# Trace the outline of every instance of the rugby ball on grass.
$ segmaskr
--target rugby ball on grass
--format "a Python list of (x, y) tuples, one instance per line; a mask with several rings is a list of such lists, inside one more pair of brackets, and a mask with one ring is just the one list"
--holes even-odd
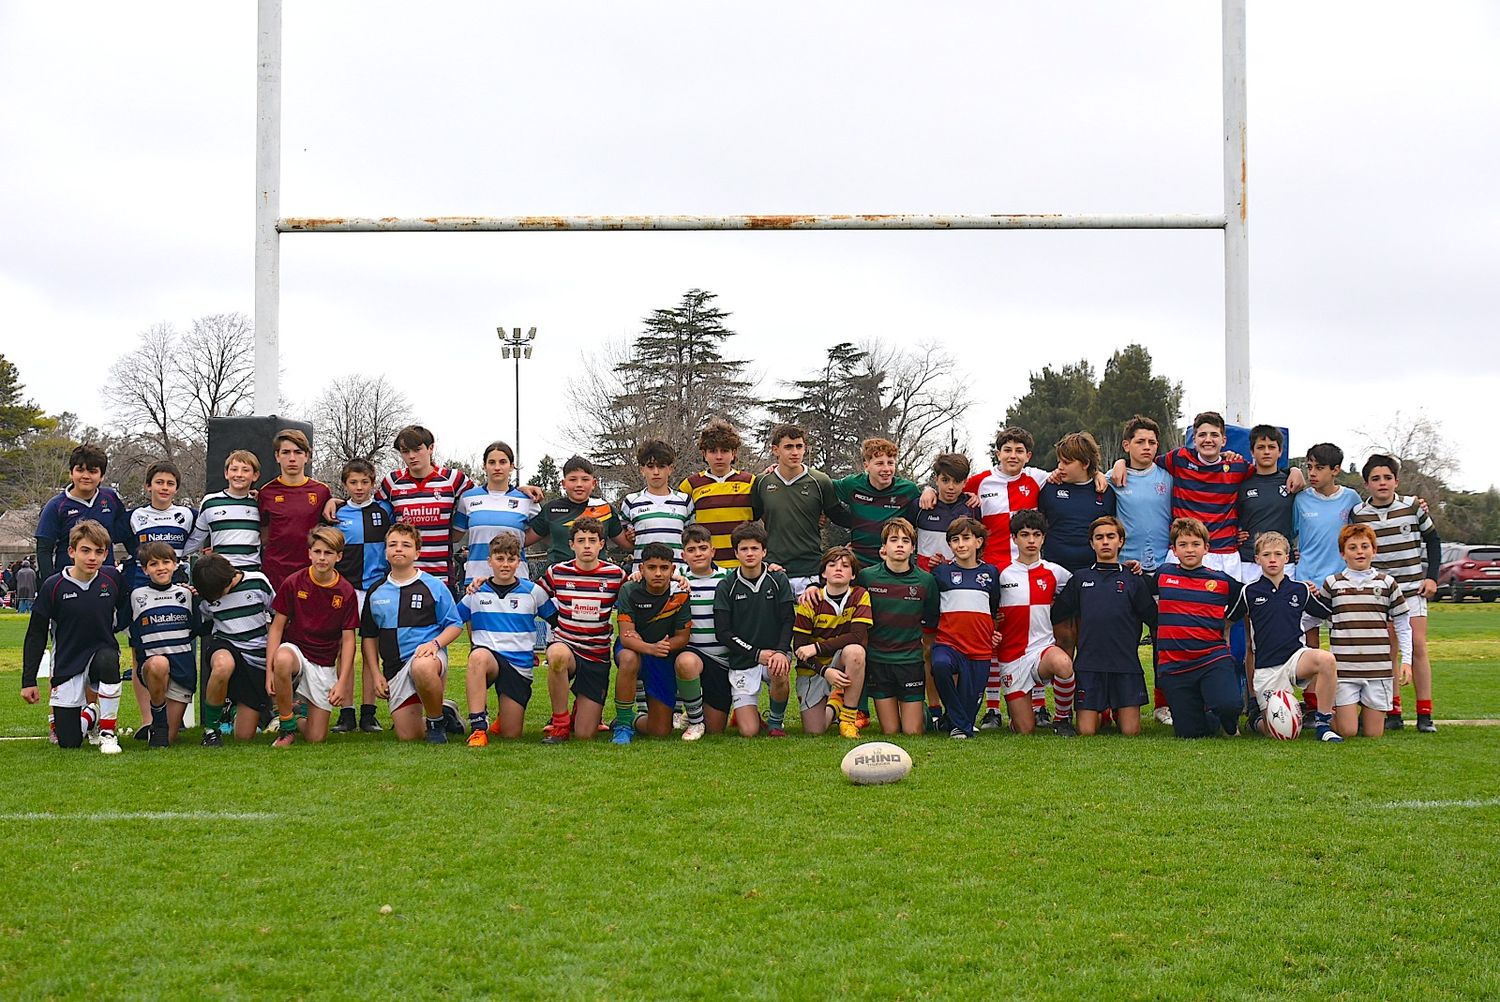
[(841, 769), (848, 780), (855, 785), (877, 785), (897, 782), (909, 774), (912, 767), (912, 760), (909, 754), (900, 746), (887, 742), (876, 741), (859, 744), (849, 751), (842, 760)]
[(1287, 689), (1271, 692), (1264, 710), (1264, 716), (1269, 734), (1278, 740), (1295, 740), (1302, 730), (1302, 717), (1295, 694)]

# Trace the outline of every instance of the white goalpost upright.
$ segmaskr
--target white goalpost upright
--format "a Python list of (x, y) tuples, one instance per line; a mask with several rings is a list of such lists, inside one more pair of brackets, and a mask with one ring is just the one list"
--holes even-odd
[(255, 410), (258, 415), (273, 415), (279, 402), (279, 255), (281, 234), (357, 232), (551, 232), (789, 230), (987, 230), (1219, 229), (1224, 231), (1224, 288), (1225, 416), (1230, 424), (1246, 425), (1250, 405), (1247, 176), (1245, 0), (1222, 0), (1223, 213), (1218, 215), (1160, 214), (1092, 215), (1064, 214), (614, 215), (375, 217), (279, 217), (282, 0), (258, 0), (257, 185), (254, 314), (256, 343)]

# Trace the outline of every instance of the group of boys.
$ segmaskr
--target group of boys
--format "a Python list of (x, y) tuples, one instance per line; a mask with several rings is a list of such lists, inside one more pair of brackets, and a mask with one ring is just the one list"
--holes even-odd
[[(43, 576), (23, 656), (23, 698), (38, 701), (37, 673), (50, 638), (53, 739), (71, 748), (91, 739), (112, 754), (123, 677), (133, 677), (149, 747), (175, 741), (199, 681), (195, 637), (206, 636), (205, 746), (274, 729), (276, 747), (350, 730), (380, 731), (375, 700), (386, 699), (397, 738), (442, 743), (466, 730), (455, 703), (445, 700), (449, 645), (468, 629), (468, 744), (519, 737), (535, 680), (538, 622), (544, 623), (549, 744), (612, 733), (612, 741), (725, 732), (781, 737), (794, 690), (804, 733), (858, 737), (873, 711), (884, 734), (938, 731), (960, 740), (1004, 725), (1026, 735), (1045, 725), (1061, 735), (1140, 732), (1143, 704), (1184, 738), (1236, 733), (1244, 711), (1255, 728), (1272, 692), (1301, 687), (1309, 725), (1326, 742), (1401, 725), (1398, 685), (1415, 671), (1418, 730), (1433, 731), (1424, 608), (1435, 587), (1437, 536), (1420, 500), (1399, 496), (1397, 460), (1373, 455), (1363, 468), (1369, 499), (1336, 484), (1343, 453), (1326, 443), (1308, 450), (1307, 473), (1282, 471), (1282, 433), (1265, 424), (1251, 430), (1251, 458), (1225, 452), (1225, 421), (1212, 411), (1194, 418), (1192, 444), (1159, 455), (1160, 428), (1139, 416), (1123, 428), (1123, 458), (1105, 477), (1097, 443), (1085, 432), (1063, 437), (1052, 473), (1030, 466), (1035, 443), (1022, 428), (1000, 429), (991, 469), (973, 474), (963, 454), (938, 455), (929, 488), (896, 474), (898, 447), (882, 438), (862, 442), (863, 472), (837, 479), (805, 466), (806, 432), (787, 423), (770, 432), (771, 466), (757, 474), (738, 468), (741, 438), (727, 421), (710, 421), (697, 440), (706, 466), (674, 484), (677, 455), (664, 441), (648, 440), (637, 451), (643, 488), (609, 504), (587, 459), (568, 459), (557, 499), (513, 484), (515, 453), (502, 441), (485, 449), (483, 484), (432, 462), (432, 433), (410, 425), (394, 441), (405, 465), (379, 481), (371, 464), (353, 460), (342, 469), (342, 499), (304, 472), (313, 449), (301, 431), (282, 430), (272, 442), (281, 474), (259, 488), (257, 457), (243, 450), (227, 457), (225, 490), (207, 495), (197, 511), (174, 502), (181, 475), (167, 462), (147, 471), (148, 504), (129, 511), (102, 481), (107, 459), (91, 446), (73, 452), (71, 486), (46, 506), (37, 530)], [(1229, 625), (1243, 618), (1250, 627), (1243, 662), (1230, 651)], [(1157, 692), (1148, 694), (1138, 647), (1149, 633)], [(547, 540), (550, 565), (533, 580), (525, 551)], [(121, 672), (115, 629), (128, 627), (134, 671)], [(849, 529), (849, 546), (823, 547), (826, 522)], [(361, 655), (364, 700), (354, 714), (355, 654)], [(1319, 649), (1318, 620), (1330, 621), (1330, 650)], [(621, 565), (603, 558), (609, 543), (630, 555)], [(117, 541), (129, 554), (118, 572), (110, 559)], [(456, 553), (462, 575), (447, 580)]]

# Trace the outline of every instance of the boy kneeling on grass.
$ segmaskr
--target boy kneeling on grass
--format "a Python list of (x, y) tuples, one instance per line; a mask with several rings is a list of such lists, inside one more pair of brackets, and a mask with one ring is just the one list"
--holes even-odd
[(852, 583), (860, 570), (858, 559), (849, 547), (837, 546), (826, 551), (821, 558), (821, 571), (824, 584), (816, 601), (801, 600), (796, 606), (793, 630), (794, 654), (798, 665), (796, 686), (804, 733), (814, 735), (823, 734), (835, 720), (841, 735), (852, 740), (859, 736), (855, 708), (864, 687), (867, 637), (874, 622), (867, 590)]
[(192, 701), (198, 682), (194, 637), (198, 631), (197, 602), (186, 584), (175, 580), (179, 565), (176, 551), (168, 541), (150, 541), (140, 547), (136, 556), (147, 582), (131, 591), (130, 637), (140, 665), (140, 679), (148, 695), (149, 720), (143, 725), (150, 748), (164, 748), (177, 739), (188, 706)]
[[(558, 611), (557, 627), (546, 650), (548, 692), (553, 716), (542, 743), (559, 744), (570, 739), (591, 740), (599, 728), (609, 687), (611, 641), (613, 630), (611, 616), (626, 578), (623, 568), (599, 558), (604, 545), (605, 524), (591, 516), (580, 516), (568, 528), (574, 559), (553, 563), (539, 580), (544, 592), (555, 604)], [(569, 714), (568, 699), (570, 687), (574, 696), (573, 711)]]
[(468, 747), (486, 747), (489, 741), (488, 690), (492, 684), (498, 693), (498, 735), (509, 740), (522, 736), (525, 710), (532, 692), (536, 659), (533, 651), (537, 618), (556, 626), (558, 616), (556, 607), (538, 583), (519, 577), (521, 562), (520, 540), (512, 533), (492, 537), (487, 546), (489, 577), (459, 601), (459, 614), (470, 630), (471, 649), (465, 673), (470, 731)]
[(375, 695), (388, 701), (393, 727), (399, 740), (409, 741), (424, 737), (428, 743), (445, 744), (451, 724), (463, 725), (444, 702), (448, 646), (462, 633), (462, 621), (449, 588), (435, 577), (415, 568), (423, 539), (417, 527), (399, 521), (386, 530), (386, 554), (390, 569), (386, 580), (368, 592), (360, 624), (364, 658), (370, 663), (380, 662), (382, 670), (375, 678)]
[[(673, 733), (673, 709), (680, 694), (684, 704), (687, 720), (682, 740), (695, 742), (705, 734), (701, 659), (686, 649), (692, 634), (690, 592), (672, 587), (677, 557), (669, 544), (653, 541), (641, 547), (640, 578), (622, 585), (617, 611), (619, 637), (614, 648), (617, 666), (613, 744), (629, 744), (636, 731), (661, 738)], [(644, 684), (647, 711), (638, 717), (635, 700), (638, 679)]]
[(216, 553), (200, 558), (193, 567), (192, 579), (200, 600), (200, 614), (210, 637), (205, 647), (211, 668), (206, 687), (202, 745), (206, 747), (223, 747), (219, 725), (226, 699), (235, 706), (233, 732), (237, 740), (251, 740), (269, 703), (266, 675), (266, 657), (273, 591), (268, 579), (261, 572), (240, 570), (225, 557)]
[(759, 523), (747, 522), (736, 527), (730, 536), (738, 569), (717, 585), (714, 601), (715, 632), (727, 647), (733, 718), (741, 737), (755, 737), (763, 725), (758, 706), (761, 687), (769, 677), (770, 713), (764, 723), (769, 737), (785, 737), (784, 718), (790, 694), (790, 651), (795, 603), (790, 582), (784, 572), (768, 570), (765, 564), (767, 533)]
[(317, 526), (308, 533), (309, 566), (288, 575), (272, 602), (273, 617), (267, 643), (267, 692), (274, 700), (279, 722), (279, 733), (272, 746), (289, 747), (295, 742), (298, 729), (296, 697), (305, 716), (300, 729), (305, 740), (315, 743), (325, 740), (334, 708), (347, 707), (353, 700), (353, 666), (360, 615), (356, 588), (335, 569), (346, 545), (342, 532), (330, 526)]

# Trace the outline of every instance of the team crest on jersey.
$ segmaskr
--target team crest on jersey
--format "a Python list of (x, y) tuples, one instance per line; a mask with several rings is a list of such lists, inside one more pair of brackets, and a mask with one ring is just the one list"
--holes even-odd
[(307, 492), (306, 495), (309, 505), (316, 505), (318, 502), (318, 495), (314, 492)]
[(508, 601), (509, 608), (514, 610), (519, 608), (519, 602), (517, 598), (512, 596)]
[(1230, 472), (1231, 468), (1231, 464), (1227, 463), (1222, 464), (1222, 472), (1226, 473)]
[(309, 596), (305, 590), (298, 590), (297, 594), (298, 600), (307, 600)]
[(1117, 593), (1123, 593), (1125, 590), (1125, 584), (1124, 580), (1116, 580), (1116, 587)]
[(955, 573), (957, 572), (951, 574), (951, 581), (954, 585), (958, 585), (962, 583), (962, 577), (961, 573)]
[(1039, 579), (1036, 583), (1039, 590), (1046, 591), (1050, 586), (1049, 580), (1044, 579)]
[(1031, 488), (1025, 484), (1018, 486), (1018, 493), (1024, 497), (1029, 497), (1031, 493)]
[(1219, 582), (1215, 580), (1211, 579), (1205, 582), (1205, 589), (1211, 592), (1216, 592), (1219, 586)]
[(344, 598), (340, 595), (334, 595), (331, 600), (331, 607), (336, 610), (338, 610), (342, 608), (344, 604)]
[(273, 497), (274, 503), (278, 504), (283, 503), (285, 499), (284, 495), (278, 494)]
[(1155, 486), (1155, 490), (1158, 495), (1165, 495), (1167, 491), (1167, 485), (1164, 483), (1157, 483)]
[(1289, 600), (1289, 605), (1293, 608), (1299, 608), (1301, 603), (1299, 596), (1293, 594)]
[(976, 576), (976, 584), (982, 587), (987, 586), (993, 580), (991, 575), (987, 571)]
[(507, 507), (511, 509), (515, 509), (518, 505), (517, 499), (513, 498), (507, 498)]
[(908, 598), (914, 599), (918, 597), (918, 586), (908, 586)]
[(186, 520), (185, 514), (180, 511), (174, 513), (173, 520), (179, 525), (185, 524)]
[(415, 593), (410, 596), (410, 607), (413, 609), (422, 609), (424, 606), (424, 600), (425, 596), (419, 593)]

